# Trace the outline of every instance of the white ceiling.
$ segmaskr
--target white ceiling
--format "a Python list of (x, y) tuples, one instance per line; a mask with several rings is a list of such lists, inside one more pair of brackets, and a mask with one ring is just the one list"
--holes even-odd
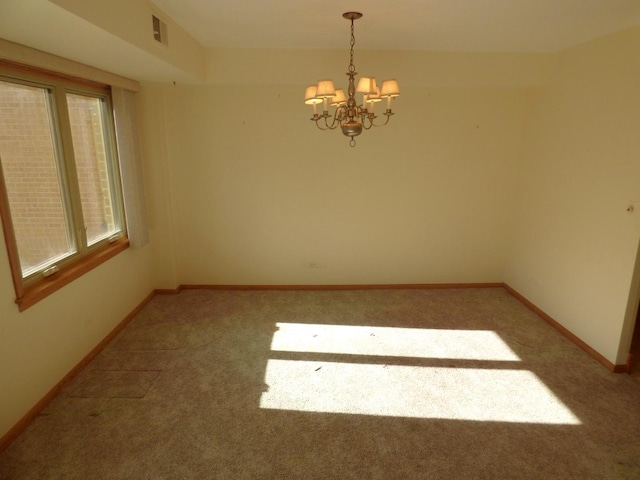
[(305, 0), (249, 1), (227, 0), (151, 0), (157, 6), (206, 47), (269, 48), (346, 48), (349, 43), (349, 23), (340, 16), (346, 11), (360, 11), (365, 15), (355, 23), (357, 48), (442, 51), (529, 52), (555, 52), (640, 23), (640, 0), (405, 0), (383, 1)]

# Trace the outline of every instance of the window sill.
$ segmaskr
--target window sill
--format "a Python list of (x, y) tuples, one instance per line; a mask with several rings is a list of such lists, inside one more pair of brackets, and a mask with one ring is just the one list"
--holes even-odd
[(15, 301), (20, 311), (23, 311), (32, 306), (76, 279), (100, 265), (129, 247), (129, 242), (128, 238), (123, 238), (95, 252), (64, 268), (49, 277), (44, 278), (33, 285), (25, 288), (24, 294)]

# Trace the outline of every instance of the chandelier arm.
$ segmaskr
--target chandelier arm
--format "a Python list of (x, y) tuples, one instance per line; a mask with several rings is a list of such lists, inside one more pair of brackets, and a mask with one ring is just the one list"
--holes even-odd
[[(330, 126), (327, 122), (327, 118), (322, 116), (315, 119), (312, 118), (315, 122), (318, 129), (323, 130), (333, 130), (338, 126), (333, 124), (336, 122), (333, 122)], [(324, 118), (324, 122), (325, 126), (321, 126), (321, 120)]]
[[(390, 116), (394, 114), (386, 112), (382, 114), (386, 116), (386, 117), (385, 121), (383, 123), (377, 124), (373, 122), (373, 119), (371, 119), (371, 124), (369, 128), (374, 127), (382, 127), (388, 124), (390, 119)], [(377, 116), (373, 118), (378, 118)]]
[[(329, 128), (325, 128), (320, 125), (319, 120), (321, 119), (315, 119), (315, 122), (318, 129), (323, 130), (329, 130)], [(314, 120), (313, 118), (312, 120)]]
[(373, 121), (376, 117), (363, 106), (358, 106), (358, 113), (363, 129), (368, 130), (373, 126)]
[(336, 123), (336, 127), (341, 126), (342, 126), (345, 121), (347, 121), (348, 117), (348, 106), (345, 104), (341, 104), (337, 106), (334, 116), (334, 123)]
[(326, 117), (325, 120), (325, 129), (332, 130), (336, 129), (338, 127), (339, 123), (337, 122), (335, 117), (334, 117), (330, 125), (328, 122)]
[[(340, 124), (340, 118), (343, 114), (344, 108), (343, 106), (338, 106), (332, 117), (328, 113), (320, 115), (316, 118), (312, 118), (312, 120), (315, 120), (317, 127), (322, 130), (333, 130), (337, 128)], [(321, 119), (324, 119), (324, 126), (321, 126), (320, 123)], [(328, 121), (329, 118), (333, 118), (330, 124)]]
[[(314, 114), (314, 115), (310, 120), (315, 122), (316, 126), (321, 130), (328, 130), (327, 128), (323, 128), (319, 123), (322, 118), (324, 118), (322, 115)], [(325, 123), (326, 123), (326, 119), (325, 118)]]
[(360, 114), (360, 123), (362, 124), (362, 128), (366, 130), (370, 129), (371, 127), (371, 120), (366, 112), (367, 111), (361, 111)]

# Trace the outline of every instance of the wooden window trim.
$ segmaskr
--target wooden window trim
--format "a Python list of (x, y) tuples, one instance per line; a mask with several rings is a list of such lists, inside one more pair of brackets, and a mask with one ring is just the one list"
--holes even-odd
[(20, 311), (24, 311), (58, 290), (130, 247), (128, 237), (124, 237), (95, 250), (61, 269), (53, 275), (41, 279), (29, 286), (24, 286), (16, 241), (10, 214), (8, 200), (1, 165), (0, 166), (0, 219), (2, 224), (12, 277), (16, 294), (16, 303)]
[[(15, 302), (21, 312), (32, 306), (73, 281), (125, 250), (129, 247), (129, 240), (126, 233), (114, 241), (90, 248), (88, 252), (84, 253), (80, 257), (60, 266), (60, 270), (47, 277), (42, 277), (25, 285), (18, 250), (9, 204), (5, 181), (0, 162), (0, 222), (2, 226), (16, 297)], [(9, 62), (0, 61), (0, 68), (18, 73), (23, 77), (33, 75), (36, 82), (40, 76), (54, 81), (59, 80), (69, 82), (82, 87), (81, 91), (94, 90), (96, 94), (111, 94), (109, 86), (90, 81)], [(126, 220), (123, 213), (122, 220), (126, 226)], [(127, 227), (123, 226), (125, 233)]]
[(51, 276), (43, 278), (34, 284), (23, 289), (22, 296), (18, 296), (15, 301), (20, 311), (23, 311), (95, 268), (130, 247), (128, 238), (124, 237), (87, 255), (75, 262), (61, 269)]
[(74, 84), (79, 87), (93, 89), (102, 92), (110, 92), (110, 87), (102, 83), (44, 69), (5, 60), (0, 60), (0, 65), (6, 73), (15, 72), (20, 78), (31, 77), (36, 81), (42, 81), (42, 79), (47, 79), (54, 82), (62, 81), (66, 84)]
[(24, 293), (23, 286), (23, 280), (16, 239), (11, 217), (11, 213), (9, 207), (9, 202), (1, 161), (0, 162), (0, 218), (4, 234), (6, 247), (14, 286), (17, 298), (21, 297)]

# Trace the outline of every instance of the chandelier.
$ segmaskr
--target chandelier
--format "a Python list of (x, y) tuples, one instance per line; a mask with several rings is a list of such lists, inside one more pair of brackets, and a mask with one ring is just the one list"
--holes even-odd
[[(354, 26), (354, 21), (362, 17), (362, 13), (356, 12), (346, 12), (342, 16), (351, 22), (350, 61), (347, 74), (348, 78), (347, 97), (342, 89), (335, 89), (333, 80), (320, 80), (318, 84), (307, 87), (305, 94), (305, 103), (313, 106), (313, 116), (311, 120), (315, 122), (318, 128), (322, 130), (334, 130), (339, 126), (345, 136), (350, 137), (350, 147), (356, 147), (355, 137), (361, 134), (363, 130), (386, 125), (393, 114), (391, 107), (392, 99), (400, 95), (398, 84), (395, 79), (383, 81), (379, 88), (374, 77), (361, 77), (356, 88), (355, 79), (357, 73), (353, 62), (355, 41)], [(382, 113), (386, 118), (382, 122), (374, 111), (374, 105), (386, 98), (388, 108)], [(362, 94), (362, 104), (358, 105), (355, 96), (356, 92)], [(317, 110), (320, 103), (324, 104), (322, 113), (318, 114)], [(329, 114), (329, 105), (335, 107), (333, 114)]]

